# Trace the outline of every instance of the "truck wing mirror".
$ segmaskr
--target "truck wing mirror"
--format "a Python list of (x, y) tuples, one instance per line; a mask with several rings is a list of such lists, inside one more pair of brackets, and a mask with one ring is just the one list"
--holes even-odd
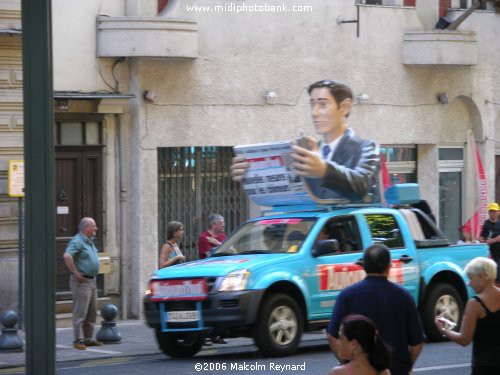
[(337, 252), (339, 252), (340, 249), (338, 240), (334, 239), (330, 239), (328, 240), (322, 240), (318, 241), (315, 247), (313, 247), (312, 252), (313, 257), (318, 257), (320, 256), (333, 254)]

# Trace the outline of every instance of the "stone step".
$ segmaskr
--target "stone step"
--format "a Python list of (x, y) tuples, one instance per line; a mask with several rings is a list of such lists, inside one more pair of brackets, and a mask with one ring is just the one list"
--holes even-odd
[(56, 328), (63, 328), (72, 327), (72, 314), (70, 313), (59, 313), (57, 314), (56, 315)]
[[(63, 328), (72, 326), (72, 310), (73, 300), (66, 300), (64, 301), (56, 301), (56, 328)], [(99, 297), (97, 303), (98, 307), (98, 311), (97, 313), (100, 317), (100, 309), (106, 304), (111, 302), (111, 298), (107, 297)]]
[[(56, 306), (55, 310), (57, 315), (58, 314), (71, 313), (72, 309), (73, 302), (70, 298), (70, 300), (66, 300), (56, 301)], [(111, 302), (111, 298), (109, 297), (102, 297), (98, 298), (98, 309), (102, 308), (104, 305)]]

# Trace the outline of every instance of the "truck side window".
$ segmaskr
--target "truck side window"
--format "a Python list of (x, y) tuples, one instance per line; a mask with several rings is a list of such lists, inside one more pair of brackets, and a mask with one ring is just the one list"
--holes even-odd
[(389, 214), (369, 214), (365, 216), (371, 232), (373, 241), (377, 243), (381, 243), (385, 244), (388, 248), (395, 248), (404, 247), (404, 243), (399, 226), (394, 216)]
[(325, 224), (320, 234), (321, 238), (319, 239), (335, 239), (339, 242), (340, 252), (352, 252), (361, 250), (361, 244), (358, 227), (354, 217), (344, 217), (340, 218), (336, 218)]

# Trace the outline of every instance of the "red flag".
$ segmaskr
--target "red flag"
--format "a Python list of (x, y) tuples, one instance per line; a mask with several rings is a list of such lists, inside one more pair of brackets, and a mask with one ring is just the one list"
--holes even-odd
[(380, 154), (380, 164), (379, 179), (378, 179), (380, 195), (382, 204), (385, 206), (386, 204), (384, 191), (392, 185), (390, 177), (387, 168), (384, 156), (383, 154)]
[(384, 156), (381, 153), (381, 171), (382, 177), (381, 175), (382, 181), (382, 183), (384, 190), (391, 186), (392, 185), (390, 177), (388, 173), (388, 172)]
[(462, 227), (462, 232), (469, 232), (473, 240), (478, 238), (480, 234), (482, 225), (487, 216), (487, 184), (484, 169), (476, 142), (475, 142), (472, 131), (469, 130), (467, 136), (467, 150), (466, 181), (466, 194), (467, 198), (466, 203), (466, 221)]

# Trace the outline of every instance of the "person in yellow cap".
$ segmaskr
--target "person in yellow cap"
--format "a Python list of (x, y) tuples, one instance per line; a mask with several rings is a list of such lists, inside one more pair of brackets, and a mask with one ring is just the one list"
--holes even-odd
[(500, 226), (499, 215), (500, 207), (497, 203), (493, 202), (488, 205), (488, 211), (489, 219), (485, 220), (480, 236), (480, 241), (489, 245), (490, 252), (492, 259), (496, 262), (497, 266), (497, 273), (495, 282), (497, 286), (500, 286)]

